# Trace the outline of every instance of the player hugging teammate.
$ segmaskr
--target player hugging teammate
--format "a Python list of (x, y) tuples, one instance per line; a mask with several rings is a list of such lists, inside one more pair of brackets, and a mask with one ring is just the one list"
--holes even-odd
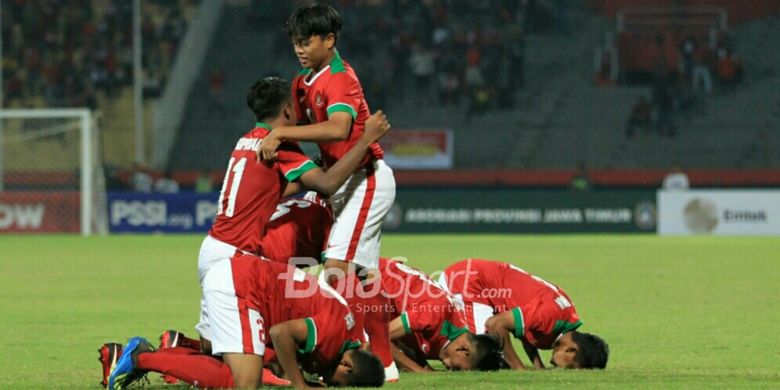
[[(480, 283), (495, 272), (487, 263), (478, 269), (482, 276), (458, 285), (437, 283), (421, 272), (400, 262), (379, 258), (381, 222), (395, 200), (395, 180), (377, 142), (391, 127), (381, 110), (371, 115), (356, 73), (335, 48), (342, 22), (337, 12), (330, 6), (309, 3), (293, 11), (286, 28), (302, 68), (291, 84), (276, 78), (258, 79), (247, 92), (247, 104), (257, 122), (237, 143), (229, 158), (214, 224), (200, 247), (198, 269), (202, 293), (198, 340), (174, 331), (163, 332), (158, 350), (142, 337), (131, 338), (125, 346), (109, 342), (100, 348), (104, 385), (112, 389), (126, 388), (150, 372), (160, 372), (168, 383), (184, 382), (199, 388), (255, 388), (262, 384), (291, 385), (299, 389), (311, 385), (380, 386), (386, 381), (398, 381), (398, 369), (419, 372), (433, 371), (427, 359), (439, 359), (449, 370), (496, 370), (503, 367), (522, 368), (507, 335), (512, 334), (521, 340), (534, 366), (543, 368), (536, 348), (554, 348), (553, 365), (574, 368), (604, 368), (608, 350), (600, 338), (575, 331), (581, 323), (565, 293), (548, 283), (548, 290), (523, 280), (528, 290), (521, 292), (502, 310), (488, 302), (468, 301), (469, 282)], [(324, 271), (319, 280), (290, 263), (299, 257), (322, 258)], [(300, 150), (297, 141), (317, 142), (325, 165), (321, 170)], [(314, 191), (302, 197), (290, 197), (306, 190)], [(409, 294), (424, 287), (425, 294)]]

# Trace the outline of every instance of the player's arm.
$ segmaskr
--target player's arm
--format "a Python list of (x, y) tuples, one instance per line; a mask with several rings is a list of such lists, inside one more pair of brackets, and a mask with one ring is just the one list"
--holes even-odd
[(258, 152), (258, 157), (263, 160), (273, 160), (276, 156), (276, 151), (282, 140), (317, 142), (323, 142), (344, 140), (348, 138), (351, 129), (353, 118), (351, 114), (347, 112), (334, 112), (329, 116), (327, 121), (306, 125), (275, 128), (264, 140)]
[(306, 346), (309, 335), (309, 326), (306, 319), (297, 319), (280, 323), (275, 325), (270, 328), (269, 333), (279, 362), (291, 383), (296, 388), (308, 388), (308, 387), (298, 365), (297, 354), (300, 345)]
[(407, 325), (404, 324), (404, 315), (397, 317), (390, 322), (389, 327), (390, 340), (393, 341), (397, 340), (403, 337), (407, 334), (411, 333)]
[(522, 341), (524, 349), (526, 353), (533, 365), (537, 369), (544, 369), (545, 367), (539, 354), (538, 349), (529, 343), (524, 339)]
[(421, 365), (416, 361), (407, 355), (399, 348), (394, 343), (412, 332), (406, 319), (406, 312), (400, 316), (392, 320), (389, 325), (389, 331), (391, 343), (391, 350), (393, 359), (400, 368), (413, 372), (423, 372), (432, 371), (429, 366), (425, 367)]
[(428, 367), (424, 367), (417, 363), (415, 360), (408, 356), (399, 348), (392, 342), (390, 346), (391, 350), (393, 359), (398, 367), (399, 369), (408, 371), (413, 372), (426, 372), (433, 371)]
[(293, 182), (288, 182), (284, 192), (281, 198), (285, 198), (301, 192), (305, 189), (304, 188), (299, 182), (295, 181)]
[(373, 114), (366, 123), (365, 131), (356, 144), (339, 161), (326, 171), (319, 169), (312, 169), (302, 174), (300, 178), (301, 183), (306, 187), (317, 191), (327, 196), (334, 194), (341, 186), (354, 172), (363, 160), (371, 145), (382, 137), (390, 127), (386, 117), (381, 110)]
[(511, 334), (507, 332), (503, 337), (503, 353), (504, 359), (507, 363), (511, 369), (515, 369), (519, 370), (526, 369), (520, 358), (513, 347), (511, 338)]
[(353, 118), (351, 114), (347, 112), (335, 112), (330, 114), (327, 121), (317, 123), (298, 126), (280, 127), (274, 130), (277, 138), (286, 140), (315, 142), (344, 140), (348, 138), (351, 129)]
[[(512, 334), (517, 335), (518, 333), (522, 336), (522, 329), (517, 328), (517, 323), (513, 309), (512, 311), (506, 311), (495, 315), (491, 317), (486, 321), (485, 326), (487, 333), (495, 335), (505, 342), (503, 348), (504, 358), (512, 369), (525, 369), (525, 367), (515, 351), (510, 338)], [(522, 322), (519, 326), (522, 328)]]

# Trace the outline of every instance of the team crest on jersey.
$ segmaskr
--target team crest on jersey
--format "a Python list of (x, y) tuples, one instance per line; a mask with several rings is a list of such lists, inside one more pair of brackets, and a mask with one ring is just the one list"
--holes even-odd
[(346, 323), (347, 329), (350, 330), (355, 326), (355, 322), (354, 317), (352, 313), (348, 313), (344, 318)]
[(324, 103), (322, 96), (319, 93), (315, 95), (315, 105), (319, 107), (321, 107)]

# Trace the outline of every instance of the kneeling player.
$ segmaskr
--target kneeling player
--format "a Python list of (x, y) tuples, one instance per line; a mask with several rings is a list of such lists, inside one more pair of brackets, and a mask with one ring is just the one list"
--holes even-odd
[(536, 368), (544, 368), (538, 349), (553, 349), (553, 355), (550, 362), (553, 366), (567, 368), (605, 368), (608, 356), (608, 346), (602, 339), (594, 335), (576, 331), (582, 324), (570, 299), (562, 289), (511, 264), (495, 261), (469, 259), (452, 264), (440, 275), (439, 284), (450, 291), (464, 305), (469, 328), (479, 334), (486, 332), (501, 337), (504, 341), (504, 357), (511, 368), (523, 370), (524, 366), (514, 350), (509, 335), (513, 335), (521, 341), (528, 357)]
[[(246, 351), (263, 357), (266, 345), (272, 343), (279, 363), (295, 387), (306, 387), (306, 382), (299, 366), (322, 377), (327, 384), (335, 386), (381, 386), (384, 381), (384, 370), (378, 358), (358, 348), (363, 340), (362, 328), (357, 325), (345, 301), (327, 285), (320, 285), (315, 277), (287, 265), (258, 260), (254, 255), (235, 256), (228, 265), (215, 265), (214, 272), (232, 273), (235, 278), (236, 293), (239, 298), (239, 305), (233, 309), (249, 322), (247, 326), (252, 334), (236, 334), (234, 338), (223, 342), (237, 344)], [(176, 347), (154, 351), (150, 343), (141, 337), (130, 338), (108, 379), (108, 388), (125, 388), (151, 370), (171, 376), (197, 387), (220, 388), (231, 388), (235, 386), (230, 368), (218, 359), (195, 352), (190, 348)]]
[(390, 337), (393, 342), (392, 351), (393, 357), (400, 368), (415, 372), (423, 372), (431, 370), (426, 360), (439, 359), (449, 370), (498, 370), (502, 363), (499, 340), (488, 335), (476, 335), (470, 332), (466, 326), (463, 312), (456, 307), (449, 294), (442, 289), (425, 274), (402, 263), (386, 259), (380, 259), (381, 288), (383, 293), (389, 297), (392, 305), (390, 309), (394, 314), (390, 324)]

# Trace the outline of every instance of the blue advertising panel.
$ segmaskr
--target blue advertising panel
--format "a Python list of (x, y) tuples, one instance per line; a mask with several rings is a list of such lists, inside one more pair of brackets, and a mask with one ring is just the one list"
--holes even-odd
[(154, 232), (173, 233), (187, 233), (206, 232), (210, 229), (216, 213), (218, 193), (205, 193), (185, 192), (173, 194), (118, 192), (108, 193), (109, 224), (111, 233), (150, 233)]
[[(395, 204), (384, 220), (383, 232), (418, 233), (483, 232), (502, 233), (651, 232), (656, 232), (656, 213), (655, 190), (611, 190), (580, 192), (565, 190), (538, 190), (517, 188), (480, 189), (450, 188), (398, 188)], [(205, 233), (211, 228), (217, 209), (218, 192), (206, 194), (190, 192), (171, 194), (117, 193), (108, 193), (110, 232), (115, 233)]]

